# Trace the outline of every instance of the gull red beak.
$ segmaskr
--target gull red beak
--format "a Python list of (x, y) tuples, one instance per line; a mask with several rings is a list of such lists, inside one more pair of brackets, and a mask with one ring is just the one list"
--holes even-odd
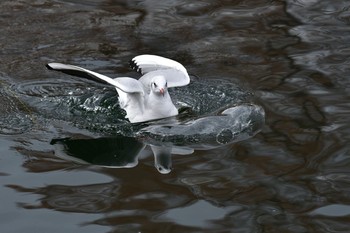
[(165, 90), (163, 89), (165, 88), (160, 88), (160, 92), (163, 96), (164, 97)]

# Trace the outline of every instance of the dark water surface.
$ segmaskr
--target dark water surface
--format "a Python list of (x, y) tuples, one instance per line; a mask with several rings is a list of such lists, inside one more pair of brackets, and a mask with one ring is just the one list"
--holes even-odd
[[(143, 232), (306, 232), (350, 232), (350, 132), (349, 128), (350, 104), (349, 58), (350, 52), (350, 3), (346, 1), (323, 0), (255, 1), (153, 1), (96, 1), (59, 0), (9, 1), (5, 0), (0, 2), (0, 101), (0, 184), (0, 224), (1, 232)], [(172, 91), (177, 106), (190, 107), (192, 115), (201, 116), (230, 105), (233, 99), (240, 104), (252, 100), (265, 109), (266, 122), (260, 133), (245, 140), (218, 147), (212, 146), (183, 155), (175, 155), (171, 157), (173, 170), (168, 174), (160, 174), (154, 166), (154, 159), (150, 150), (137, 142), (132, 147), (135, 151), (143, 149), (139, 159), (127, 161), (128, 168), (111, 168), (88, 164), (72, 159), (58, 147), (63, 143), (53, 143), (52, 139), (75, 138), (74, 145), (70, 142), (71, 151), (96, 151), (99, 165), (105, 148), (116, 145), (112, 139), (103, 139), (117, 133), (132, 137), (138, 126), (132, 126), (125, 121), (117, 103), (117, 97), (113, 89), (59, 73), (47, 71), (44, 64), (55, 61), (76, 64), (112, 77), (123, 76), (138, 77), (126, 64), (132, 57), (145, 53), (156, 54), (174, 59), (184, 64), (195, 82), (188, 87)], [(224, 130), (217, 142), (229, 135)]]

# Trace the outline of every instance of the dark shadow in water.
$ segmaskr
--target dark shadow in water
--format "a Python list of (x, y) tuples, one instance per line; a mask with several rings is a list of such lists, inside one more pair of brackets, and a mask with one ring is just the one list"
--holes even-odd
[[(56, 155), (60, 157), (74, 161), (80, 163), (86, 163), (104, 166), (123, 167), (133, 167), (137, 165), (137, 157), (139, 153), (146, 146), (142, 143), (134, 138), (118, 136), (120, 137), (106, 138), (80, 139), (65, 138), (63, 139), (52, 139), (51, 144), (55, 145), (58, 150), (56, 151)], [(60, 150), (66, 154), (64, 155), (58, 152)]]

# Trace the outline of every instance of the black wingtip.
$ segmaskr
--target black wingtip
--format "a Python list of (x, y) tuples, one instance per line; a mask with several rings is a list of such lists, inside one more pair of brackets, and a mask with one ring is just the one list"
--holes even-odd
[(48, 70), (53, 70), (53, 68), (48, 64), (45, 65)]
[(136, 66), (137, 68), (137, 66), (134, 60), (130, 60), (129, 63), (130, 67), (133, 69), (135, 69)]
[(141, 69), (134, 60), (130, 60), (129, 63), (130, 67), (137, 72), (142, 74), (142, 70)]

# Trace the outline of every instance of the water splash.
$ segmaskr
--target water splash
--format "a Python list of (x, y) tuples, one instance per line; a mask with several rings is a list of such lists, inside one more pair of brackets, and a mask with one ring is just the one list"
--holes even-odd
[(261, 129), (264, 123), (264, 110), (259, 106), (252, 104), (243, 104), (231, 107), (224, 110), (215, 115), (204, 116), (175, 124), (173, 123), (170, 124), (159, 122), (141, 129), (137, 134), (138, 136), (143, 138), (151, 144), (156, 144), (169, 143), (173, 146), (181, 146), (190, 147), (196, 149), (208, 149), (243, 140), (253, 136)]

